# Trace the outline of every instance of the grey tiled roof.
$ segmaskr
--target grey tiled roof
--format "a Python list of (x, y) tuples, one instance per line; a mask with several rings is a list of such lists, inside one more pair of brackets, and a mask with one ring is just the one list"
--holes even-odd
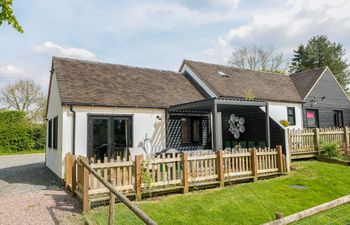
[(319, 68), (308, 70), (290, 75), (291, 78), (295, 86), (296, 87), (301, 98), (304, 99), (316, 82), (326, 68), (327, 67), (321, 67)]
[[(235, 68), (235, 67), (199, 62), (184, 60), (184, 63), (204, 81), (218, 96), (225, 97), (233, 97), (244, 98), (249, 88), (253, 93), (256, 99), (261, 99), (274, 101), (303, 102), (290, 76), (244, 69)], [(220, 76), (217, 72), (223, 72), (227, 76)]]
[(165, 71), (127, 66), (70, 59), (53, 57), (53, 69), (56, 73), (60, 97), (62, 104), (97, 105), (106, 106), (124, 106), (147, 107), (156, 107), (165, 108), (174, 105), (194, 101), (203, 100), (204, 98), (192, 84), (187, 80), (183, 74), (170, 71)]

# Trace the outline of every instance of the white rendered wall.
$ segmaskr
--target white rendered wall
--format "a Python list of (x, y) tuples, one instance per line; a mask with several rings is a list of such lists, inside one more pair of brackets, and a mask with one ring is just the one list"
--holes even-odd
[[(146, 135), (150, 138), (153, 146), (158, 146), (165, 147), (166, 138), (165, 135), (165, 109), (130, 108), (110, 107), (96, 107), (78, 106), (74, 106), (73, 109), (76, 113), (75, 155), (87, 156), (88, 121), (88, 115), (129, 115), (133, 117), (133, 147), (142, 146)], [(64, 107), (63, 117), (64, 119), (63, 123), (65, 127), (64, 126), (63, 140), (64, 152), (71, 151), (72, 141), (72, 113), (68, 112), (70, 111), (69, 107)], [(162, 120), (157, 119), (158, 115)]]
[[(303, 127), (302, 110), (302, 105), (297, 103), (293, 103), (275, 102), (269, 102), (269, 111), (270, 117), (274, 120), (279, 123), (279, 121), (284, 120), (288, 120), (287, 113), (287, 107), (294, 107), (295, 109), (295, 125), (291, 125), (286, 128), (296, 129), (300, 129)], [(261, 107), (262, 110), (265, 111), (265, 107)]]
[[(46, 166), (51, 170), (58, 176), (63, 179), (64, 161), (64, 156), (62, 152), (62, 132), (63, 128), (62, 119), (63, 118), (62, 113), (62, 109), (57, 83), (56, 76), (53, 72), (51, 79), (51, 84), (49, 96), (49, 102), (47, 114), (47, 120), (52, 119), (58, 115), (58, 130), (57, 149), (49, 148), (48, 145), (48, 129), (47, 129), (46, 148)], [(48, 121), (47, 123), (47, 128), (48, 128)]]

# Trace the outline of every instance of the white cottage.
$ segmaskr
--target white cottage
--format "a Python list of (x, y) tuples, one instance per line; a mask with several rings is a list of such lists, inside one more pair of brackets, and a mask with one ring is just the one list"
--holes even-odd
[[(46, 165), (60, 177), (64, 177), (64, 165), (65, 155), (69, 152), (78, 155), (101, 158), (105, 155), (112, 157), (118, 155), (129, 156), (130, 147), (144, 147), (145, 142), (150, 143), (154, 152), (167, 148), (174, 148), (178, 150), (193, 150), (233, 148), (238, 145), (245, 147), (260, 147), (282, 145), (284, 150), (287, 151), (285, 127), (280, 124), (280, 120), (287, 120), (290, 128), (316, 127), (324, 124), (347, 125), (350, 119), (350, 101), (328, 68), (318, 68), (289, 76), (235, 68), (234, 67), (184, 60), (178, 72), (167, 71), (54, 57), (52, 63), (52, 68), (48, 99), (47, 118), (47, 140)], [(323, 113), (318, 117), (318, 110)]]

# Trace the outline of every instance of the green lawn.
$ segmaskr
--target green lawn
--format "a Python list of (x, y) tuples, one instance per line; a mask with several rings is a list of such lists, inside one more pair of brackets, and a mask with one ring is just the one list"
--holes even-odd
[[(222, 189), (215, 189), (193, 192), (183, 195), (172, 195), (161, 198), (137, 203), (147, 214), (160, 224), (259, 224), (273, 220), (275, 211), (281, 212), (286, 216), (323, 203), (340, 197), (345, 195), (350, 194), (350, 167), (332, 164), (328, 164), (315, 161), (295, 162), (297, 170), (291, 172), (290, 175), (272, 179), (226, 187)], [(116, 217), (118, 224), (135, 224), (137, 220), (131, 214), (127, 208), (119, 204), (116, 207)], [(107, 224), (108, 212), (108, 208), (100, 208), (90, 211), (86, 218), (98, 224)], [(291, 185), (305, 186), (305, 189), (291, 187)]]
[(343, 205), (332, 209), (327, 211), (308, 218), (297, 222), (293, 224), (297, 225), (305, 225), (324, 224), (341, 225), (346, 224), (350, 224), (350, 203)]
[(29, 150), (16, 152), (10, 151), (0, 151), (0, 156), (3, 155), (11, 155), (26, 154), (42, 153), (45, 153), (45, 149), (41, 150)]

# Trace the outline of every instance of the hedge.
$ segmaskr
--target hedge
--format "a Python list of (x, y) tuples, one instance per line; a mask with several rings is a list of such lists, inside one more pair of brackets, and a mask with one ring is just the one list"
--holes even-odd
[(45, 124), (32, 124), (27, 118), (25, 112), (21, 111), (16, 111), (0, 110), (0, 152), (16, 152), (36, 150), (41, 150), (45, 149), (46, 135), (46, 128)]

